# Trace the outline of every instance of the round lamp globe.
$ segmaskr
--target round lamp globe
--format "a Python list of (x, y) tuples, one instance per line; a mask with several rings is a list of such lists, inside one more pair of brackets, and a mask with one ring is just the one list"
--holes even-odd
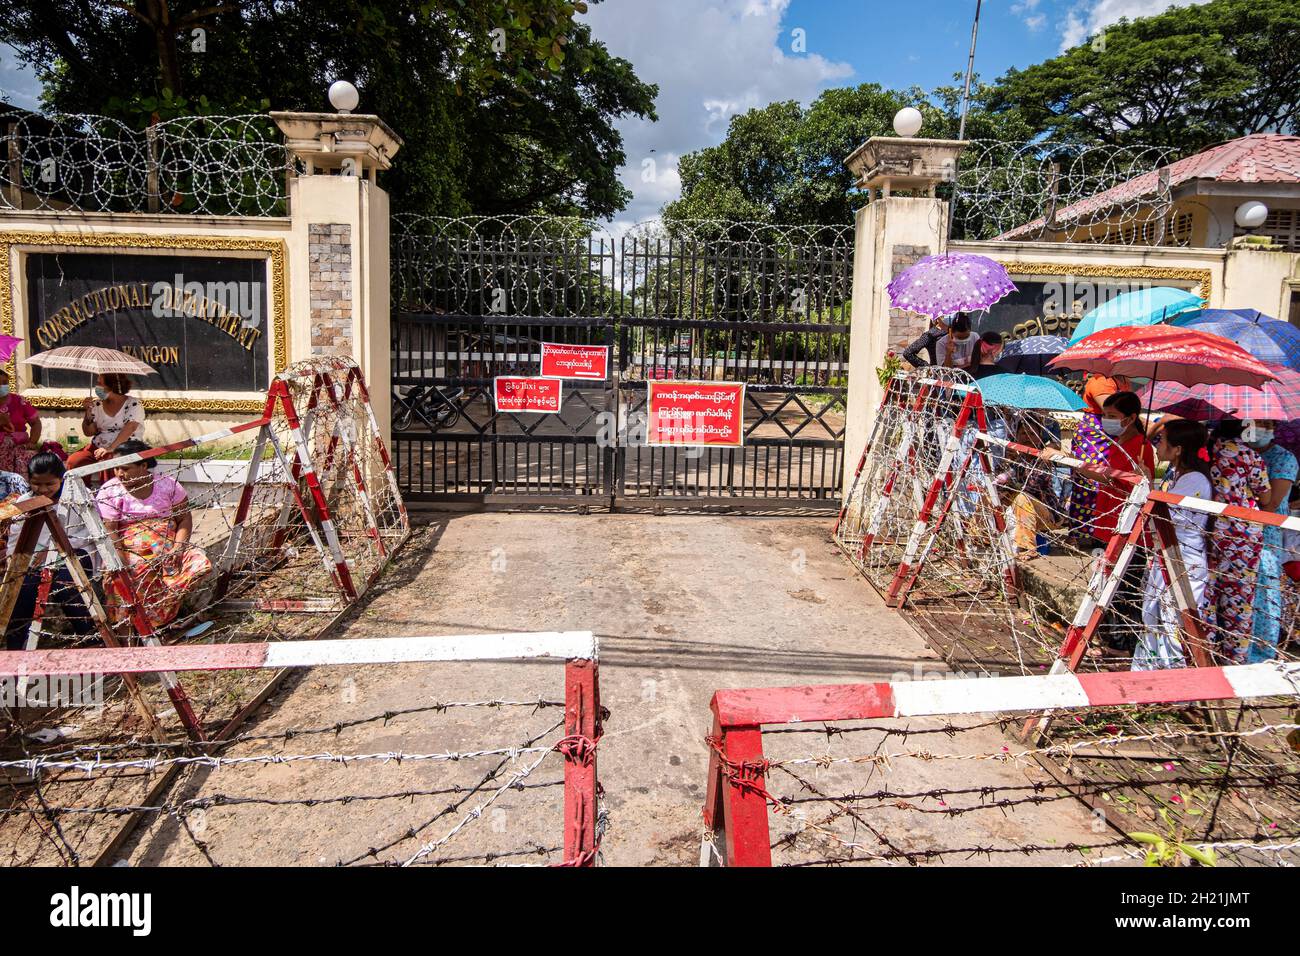
[(329, 86), (328, 97), (332, 106), (341, 113), (350, 113), (359, 104), (359, 94), (357, 89), (351, 82), (344, 80), (337, 80)]
[(901, 137), (908, 138), (916, 136), (923, 124), (923, 117), (920, 111), (913, 107), (905, 107), (897, 112), (893, 120), (893, 126), (897, 134)]

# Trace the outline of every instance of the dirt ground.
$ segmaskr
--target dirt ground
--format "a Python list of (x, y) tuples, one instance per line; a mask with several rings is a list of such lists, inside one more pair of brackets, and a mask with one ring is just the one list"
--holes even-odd
[[(609, 825), (602, 846), (603, 862), (614, 865), (696, 865), (699, 857), (711, 695), (716, 689), (897, 679), (945, 669), (902, 616), (886, 608), (829, 541), (826, 518), (466, 513), (432, 516), (360, 609), (332, 637), (425, 635), (592, 629), (600, 639), (600, 695), (610, 714), (598, 755)], [(536, 788), (503, 791), (479, 820), (460, 796), (482, 773), (473, 761), (257, 764), (190, 771), (172, 799), (223, 798), (191, 822), (192, 837), (165, 816), (139, 828), (123, 853), (132, 864), (404, 862), (431, 840), (447, 858), (523, 851), (551, 863), (562, 840), (558, 757), (526, 780)], [(520, 745), (547, 731), (560, 716), (559, 708), (455, 708), (398, 715), (334, 733), (276, 738), (278, 734), (448, 701), (562, 699), (563, 667), (548, 662), (320, 669), (292, 678), (243, 732), (264, 737), (237, 745), (228, 756), (280, 753), (416, 753)], [(1087, 810), (1071, 799), (953, 817), (892, 809), (873, 816), (892, 844), (906, 849), (1100, 841)], [(886, 786), (900, 792), (950, 786), (1043, 784), (1049, 778), (1029, 762), (909, 760), (881, 769), (804, 768), (828, 791)], [(825, 736), (771, 737), (770, 755), (828, 753)], [(995, 753), (1011, 742), (995, 726), (962, 734), (960, 750)], [(1027, 859), (1015, 856), (972, 859), (970, 863), (1071, 863), (1078, 854), (1047, 852)], [(409, 799), (308, 801), (412, 790)], [(773, 823), (774, 836), (794, 826), (787, 816)], [(304, 800), (274, 807), (256, 800)], [(501, 862), (536, 862), (522, 855)]]

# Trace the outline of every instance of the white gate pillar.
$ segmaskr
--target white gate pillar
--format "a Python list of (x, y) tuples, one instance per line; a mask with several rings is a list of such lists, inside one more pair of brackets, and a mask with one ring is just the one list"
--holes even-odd
[[(948, 232), (949, 203), (934, 196), (937, 184), (954, 179), (957, 158), (967, 143), (959, 141), (874, 137), (857, 149), (845, 162), (872, 200), (856, 214), (844, 471), (841, 488), (848, 490), (883, 394), (876, 372), (891, 349), (899, 352), (927, 327), (929, 319), (909, 312), (890, 308), (887, 285), (899, 273), (925, 256), (945, 251)], [(898, 190), (912, 191), (912, 196), (895, 195)]]

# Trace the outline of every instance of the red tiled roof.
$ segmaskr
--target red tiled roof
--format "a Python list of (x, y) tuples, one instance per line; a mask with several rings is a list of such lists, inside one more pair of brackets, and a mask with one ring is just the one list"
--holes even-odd
[[(1300, 184), (1300, 136), (1259, 133), (1235, 139), (1174, 162), (1167, 167), (1171, 189), (1191, 180), (1210, 179), (1218, 182), (1283, 184)], [(1156, 193), (1160, 176), (1158, 170), (1143, 174), (1058, 211), (1056, 220), (1063, 222)], [(1044, 218), (1040, 218), (999, 235), (997, 239), (1015, 239), (1027, 232), (1038, 231), (1044, 224)]]

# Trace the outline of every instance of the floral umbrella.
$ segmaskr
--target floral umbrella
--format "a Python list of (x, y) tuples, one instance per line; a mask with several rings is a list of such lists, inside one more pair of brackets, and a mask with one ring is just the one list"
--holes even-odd
[(892, 307), (907, 310), (935, 318), (951, 316), (961, 312), (984, 310), (1017, 289), (1003, 266), (984, 256), (960, 253), (948, 253), (925, 257), (896, 277), (887, 287)]

